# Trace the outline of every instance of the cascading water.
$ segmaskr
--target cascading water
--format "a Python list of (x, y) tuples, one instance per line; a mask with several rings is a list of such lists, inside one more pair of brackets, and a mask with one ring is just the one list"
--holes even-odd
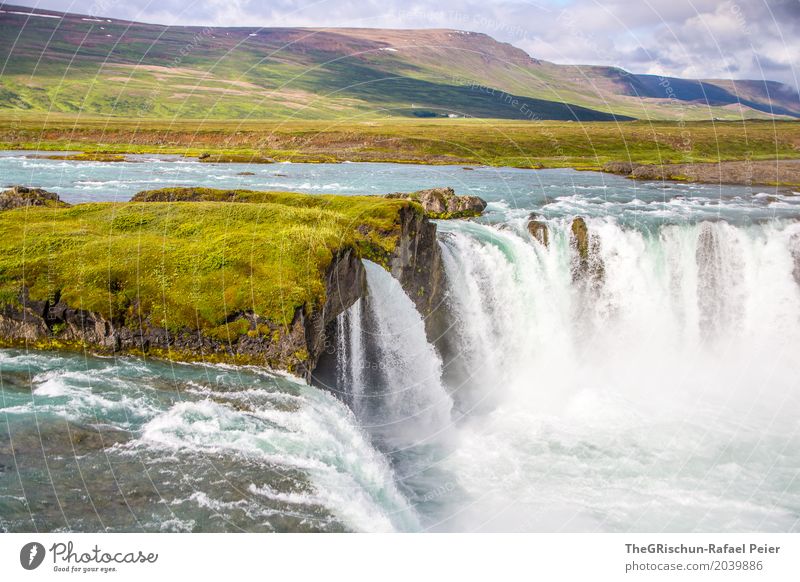
[(378, 265), (365, 261), (369, 295), (338, 317), (337, 376), (345, 397), (363, 427), (392, 462), (396, 478), (412, 504), (427, 511), (429, 520), (439, 507), (432, 492), (447, 480), (437, 465), (446, 450), (451, 428), (451, 411), (453, 402), (442, 382), (442, 361), (426, 338), (424, 321), (396, 279)]
[(461, 316), (456, 327), (468, 367), (468, 390), (455, 391), (457, 407), (460, 395), (483, 394), (495, 403), (491, 411), (473, 415), (459, 426), (456, 449), (445, 464), (467, 497), (453, 501), (453, 518), (442, 528), (520, 530), (700, 530), (797, 529), (800, 506), (800, 489), (795, 483), (800, 462), (797, 418), (800, 333), (800, 291), (793, 277), (792, 237), (800, 231), (800, 224), (773, 223), (739, 228), (720, 222), (638, 229), (622, 228), (612, 219), (588, 220), (603, 267), (602, 280), (590, 295), (574, 283), (574, 245), (567, 220), (551, 222), (550, 247), (544, 247), (521, 230), (455, 223), (442, 238), (452, 304)]
[[(436, 314), (436, 325), (450, 323), (437, 351), (426, 338), (423, 320), (397, 282), (379, 266), (367, 264), (369, 296), (357, 302), (337, 321), (336, 386), (340, 401), (322, 389), (256, 370), (218, 366), (181, 366), (131, 358), (112, 359), (0, 349), (0, 417), (6, 420), (8, 438), (0, 438), (0, 531), (101, 531), (325, 531), (358, 530), (797, 531), (800, 527), (800, 426), (797, 421), (800, 329), (800, 195), (729, 186), (634, 181), (612, 175), (566, 170), (525, 170), (379, 164), (294, 164), (279, 168), (151, 160), (121, 165), (36, 159), (0, 152), (0, 168), (10, 183), (33, 183), (60, 192), (69, 202), (120, 200), (165, 180), (215, 187), (375, 193), (418, 190), (447, 183), (490, 202), (482, 219), (438, 222), (448, 286), (446, 314)], [(549, 227), (547, 247), (531, 237), (525, 227), (531, 210)], [(586, 230), (571, 221), (584, 216)]]
[(388, 446), (401, 447), (440, 438), (449, 426), (452, 400), (442, 385), (442, 363), (433, 347), (426, 339), (424, 321), (396, 279), (379, 266), (365, 261), (369, 293), (366, 299), (366, 311), (362, 314), (360, 302), (340, 318), (340, 324), (349, 328), (342, 338), (346, 345), (340, 345), (339, 353), (344, 354), (339, 373), (345, 380), (354, 409), (362, 422)]
[[(397, 282), (376, 265), (368, 265), (369, 298), (340, 319), (340, 371), (358, 418), (393, 461), (398, 477), (429, 528), (448, 530), (737, 530), (798, 528), (800, 488), (793, 484), (800, 461), (797, 417), (799, 364), (794, 356), (800, 346), (800, 290), (792, 274), (800, 225), (774, 222), (740, 228), (721, 221), (637, 228), (621, 227), (614, 219), (588, 219), (590, 255), (581, 263), (570, 220), (551, 220), (548, 246), (530, 237), (519, 220), (496, 227), (471, 222), (441, 223), (441, 241), (453, 324), (448, 333), (458, 353), (442, 363), (424, 336), (424, 324)], [(446, 442), (433, 438), (449, 424), (450, 394), (453, 400), (453, 428)], [(436, 476), (409, 486), (406, 476), (432, 472)], [(423, 444), (428, 455), (407, 454)]]
[[(387, 531), (420, 529), (417, 514), (396, 486), (392, 469), (384, 456), (372, 447), (348, 408), (330, 394), (299, 381), (251, 369), (220, 366), (170, 365), (127, 358), (117, 359), (6, 350), (0, 352), (3, 386), (0, 413), (13, 436), (13, 457), (0, 447), (0, 531), (63, 528), (80, 531)], [(17, 459), (9, 472), (9, 457)]]

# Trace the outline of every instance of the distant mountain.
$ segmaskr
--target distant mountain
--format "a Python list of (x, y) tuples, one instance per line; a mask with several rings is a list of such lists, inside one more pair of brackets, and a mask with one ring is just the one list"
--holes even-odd
[(355, 116), (443, 117), (448, 116), (539, 120), (720, 119), (800, 117), (800, 97), (791, 87), (771, 81), (689, 80), (632, 74), (614, 67), (559, 65), (535, 59), (519, 49), (480, 33), (435, 29), (424, 30), (170, 27), (0, 4), (0, 109), (71, 112), (145, 117), (333, 119)]

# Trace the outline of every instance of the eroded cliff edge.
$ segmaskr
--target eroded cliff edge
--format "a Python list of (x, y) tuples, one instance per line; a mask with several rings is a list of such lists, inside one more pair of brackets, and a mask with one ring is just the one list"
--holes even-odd
[[(424, 316), (432, 314), (440, 303), (445, 280), (435, 227), (418, 204), (410, 201), (310, 196), (285, 193), (241, 193), (224, 196), (217, 191), (205, 191), (206, 197), (193, 202), (157, 203), (165, 198), (151, 195), (147, 203), (77, 205), (71, 208), (28, 208), (5, 212), (0, 217), (0, 237), (11, 232), (21, 219), (32, 225), (22, 246), (13, 236), (4, 236), (0, 246), (15, 247), (19, 256), (0, 263), (0, 343), (37, 348), (87, 349), (103, 353), (126, 353), (182, 360), (261, 365), (291, 372), (308, 380), (331, 339), (329, 332), (336, 317), (367, 293), (362, 257), (380, 263), (396, 277)], [(241, 222), (260, 232), (258, 221), (265, 212), (268, 217), (262, 227), (271, 233), (277, 221), (295, 220), (299, 225), (288, 235), (283, 231), (252, 237), (251, 246), (287, 244), (291, 247), (275, 253), (280, 265), (301, 255), (310, 277), (275, 276), (272, 269), (240, 279), (274, 258), (238, 257), (247, 246), (221, 242), (222, 252), (205, 239), (235, 237)], [(194, 287), (219, 286), (219, 300), (224, 309), (207, 310), (201, 293), (196, 297), (173, 281), (181, 275), (196, 279)], [(135, 269), (119, 266), (133, 258), (124, 256), (127, 241), (155, 236), (157, 245), (138, 247)], [(94, 247), (113, 236), (104, 265), (92, 265)], [(314, 221), (325, 220), (327, 238), (317, 245)], [(183, 295), (196, 312), (176, 315)], [(226, 225), (221, 233), (196, 221), (198, 214), (215, 226)], [(161, 263), (189, 254), (184, 264), (166, 265)], [(243, 288), (253, 294), (253, 300), (237, 298)], [(231, 200), (261, 204), (221, 204)], [(297, 285), (312, 289), (307, 293), (297, 293)], [(160, 243), (168, 257), (154, 251)], [(82, 269), (70, 268), (80, 261)], [(151, 295), (164, 294), (163, 301)]]

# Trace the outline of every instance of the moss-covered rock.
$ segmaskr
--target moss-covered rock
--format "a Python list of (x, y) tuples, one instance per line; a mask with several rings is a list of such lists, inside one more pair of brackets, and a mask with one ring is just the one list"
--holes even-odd
[(436, 188), (423, 190), (411, 193), (394, 193), (386, 195), (387, 198), (393, 198), (407, 200), (419, 203), (422, 207), (427, 217), (437, 219), (463, 218), (480, 216), (487, 205), (484, 200), (476, 196), (462, 196), (456, 195), (453, 189), (449, 188)]
[[(441, 266), (434, 224), (425, 219), (419, 206), (409, 201), (370, 197), (316, 196), (288, 193), (178, 190), (140, 196), (145, 199), (179, 200), (174, 202), (93, 203), (61, 208), (34, 207), (0, 213), (0, 343), (42, 348), (87, 348), (102, 352), (127, 352), (180, 360), (265, 365), (309, 378), (325, 346), (327, 330), (336, 317), (366, 293), (366, 277), (360, 258), (372, 258), (392, 272), (423, 311), (441, 290)], [(417, 299), (419, 288), (426, 292)]]
[(41, 206), (55, 208), (68, 207), (68, 204), (60, 200), (58, 195), (39, 188), (31, 188), (23, 186), (14, 186), (4, 191), (0, 192), (0, 211), (33, 206)]
[(589, 252), (589, 235), (588, 228), (585, 221), (582, 217), (576, 217), (572, 222), (571, 227), (572, 239), (579, 258), (580, 260), (584, 261), (588, 260)]

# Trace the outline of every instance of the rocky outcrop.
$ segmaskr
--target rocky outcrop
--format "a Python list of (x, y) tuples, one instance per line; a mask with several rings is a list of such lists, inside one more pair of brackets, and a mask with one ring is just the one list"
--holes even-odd
[[(358, 250), (348, 247), (337, 251), (325, 275), (325, 298), (322, 305), (304, 305), (297, 307), (291, 322), (273, 322), (252, 312), (233, 313), (214, 333), (192, 329), (168, 330), (154, 323), (149, 314), (132, 304), (114, 319), (64, 303), (59, 292), (46, 300), (33, 300), (24, 288), (16, 301), (0, 305), (0, 342), (6, 345), (22, 344), (34, 347), (89, 348), (100, 352), (146, 354), (183, 361), (201, 361), (261, 365), (288, 371), (309, 380), (322, 355), (330, 346), (332, 339), (331, 331), (337, 317), (367, 293), (366, 274)], [(444, 271), (434, 223), (428, 220), (413, 204), (399, 210), (395, 231), (398, 240), (392, 252), (376, 258), (398, 279), (423, 316), (435, 316), (442, 299), (444, 287)]]
[(423, 190), (411, 193), (394, 193), (386, 195), (387, 198), (395, 198), (407, 200), (419, 203), (428, 217), (436, 219), (462, 218), (480, 216), (487, 205), (484, 200), (476, 196), (462, 196), (456, 195), (453, 189), (448, 187)]
[(535, 214), (531, 214), (527, 224), (527, 228), (532, 237), (546, 247), (549, 246), (549, 230), (547, 224), (543, 221), (538, 220), (538, 216)]
[(65, 207), (70, 205), (60, 200), (58, 195), (39, 188), (31, 188), (23, 186), (14, 186), (0, 193), (0, 211), (32, 206)]
[(62, 301), (58, 295), (43, 301), (30, 299), (24, 289), (17, 303), (5, 303), (0, 310), (0, 337), (6, 343), (45, 344), (50, 343), (55, 347), (81, 345), (109, 353), (130, 352), (166, 356), (178, 360), (227, 361), (260, 365), (286, 370), (308, 379), (326, 345), (325, 328), (340, 314), (366, 293), (366, 277), (364, 267), (353, 249), (345, 249), (335, 257), (326, 275), (326, 300), (323, 306), (301, 306), (296, 309), (293, 320), (285, 327), (249, 312), (233, 314), (227, 323), (229, 332), (225, 338), (212, 337), (190, 329), (172, 332), (153, 324), (147, 314), (141, 314), (134, 308), (129, 311), (130, 317), (113, 321), (99, 314), (71, 307)]
[(441, 252), (436, 235), (436, 225), (412, 208), (402, 209), (400, 215), (400, 234), (394, 251), (387, 261), (388, 270), (401, 284), (407, 295), (412, 299), (420, 313), (425, 317), (431, 315), (441, 303), (445, 285), (445, 278)]
[(627, 176), (631, 174), (640, 164), (627, 161), (612, 161), (604, 164), (602, 168), (604, 172)]
[[(486, 203), (477, 197), (456, 196), (451, 188), (441, 188), (408, 194), (389, 194), (387, 198), (396, 198), (418, 202), (423, 208), (423, 213), (416, 211), (411, 205), (400, 210), (398, 216), (398, 238), (393, 253), (370, 257), (383, 264), (400, 283), (423, 316), (430, 315), (441, 302), (444, 286), (444, 273), (440, 249), (436, 237), (436, 225), (427, 218), (433, 213), (425, 210), (425, 205), (441, 218), (443, 213), (452, 218), (471, 209), (484, 208)], [(206, 201), (229, 202), (257, 202), (260, 195), (268, 196), (269, 192), (224, 190), (194, 187), (190, 188), (168, 188), (138, 192), (131, 202), (189, 202)]]
[(572, 264), (572, 282), (588, 284), (591, 288), (597, 288), (603, 283), (605, 275), (605, 267), (600, 252), (600, 241), (598, 235), (590, 233), (586, 221), (581, 217), (576, 217), (572, 222), (570, 232), (570, 245), (573, 251)]

